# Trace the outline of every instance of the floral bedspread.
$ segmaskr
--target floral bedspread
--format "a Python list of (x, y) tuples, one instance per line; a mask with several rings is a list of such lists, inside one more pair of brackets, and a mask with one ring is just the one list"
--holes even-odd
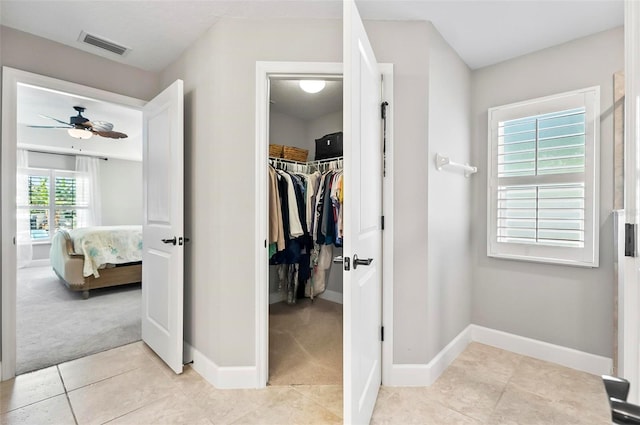
[(84, 260), (83, 276), (87, 277), (91, 275), (97, 278), (101, 275), (98, 270), (109, 265), (142, 261), (142, 226), (135, 225), (127, 226), (105, 226), (81, 228), (70, 230), (69, 234), (73, 242), (75, 253), (84, 255)]

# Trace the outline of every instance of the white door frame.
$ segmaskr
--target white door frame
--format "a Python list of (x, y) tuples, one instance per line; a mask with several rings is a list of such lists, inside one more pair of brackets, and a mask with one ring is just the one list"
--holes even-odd
[(1, 291), (2, 321), (0, 380), (6, 380), (15, 377), (16, 357), (16, 247), (14, 243), (16, 232), (16, 171), (17, 129), (17, 84), (25, 84), (120, 105), (136, 109), (141, 109), (145, 101), (66, 81), (3, 66), (2, 113), (2, 144), (0, 156), (0, 164), (2, 184), (0, 199), (2, 204), (0, 209), (2, 228)]
[[(257, 61), (256, 66), (256, 111), (255, 180), (255, 257), (257, 261), (255, 280), (255, 338), (256, 388), (263, 388), (267, 385), (269, 366), (268, 344), (269, 338), (269, 316), (268, 312), (269, 298), (269, 273), (267, 257), (268, 207), (267, 163), (268, 159), (269, 121), (269, 79), (273, 77), (328, 76), (343, 76), (343, 63), (315, 62), (271, 62)], [(382, 379), (384, 384), (390, 379), (393, 349), (393, 64), (380, 64), (380, 69), (383, 75), (383, 99), (389, 103), (387, 110), (386, 151), (386, 176), (383, 180), (383, 213), (386, 217), (383, 235), (382, 320), (385, 328), (382, 358)]]
[[(640, 132), (638, 128), (640, 124), (640, 83), (637, 78), (640, 73), (640, 5), (634, 0), (625, 0), (625, 93), (624, 141), (625, 145), (624, 183), (625, 191), (624, 208), (625, 222), (640, 225), (640, 184), (638, 180), (640, 176)], [(630, 381), (631, 385), (628, 401), (636, 404), (640, 402), (640, 349), (640, 314), (638, 313), (640, 305), (640, 257), (621, 257), (620, 262), (621, 269), (619, 272), (623, 278), (622, 288), (619, 292), (619, 300), (622, 344), (619, 348), (618, 373)], [(639, 241), (636, 236), (636, 252), (638, 252)], [(624, 238), (618, 242), (624, 245)]]

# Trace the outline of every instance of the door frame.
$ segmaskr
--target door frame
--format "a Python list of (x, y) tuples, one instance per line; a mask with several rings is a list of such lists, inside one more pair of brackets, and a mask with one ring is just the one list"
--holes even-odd
[[(632, 0), (626, 0), (624, 29), (625, 35), (625, 78), (624, 157), (624, 214), (625, 222), (640, 225), (640, 184), (637, 180), (640, 176), (640, 133), (638, 129), (640, 122), (640, 85), (637, 77), (640, 72), (640, 5)], [(636, 236), (635, 257), (620, 257), (619, 272), (622, 281), (618, 295), (619, 299), (620, 341), (618, 364), (618, 374), (631, 381), (628, 401), (636, 404), (640, 402), (640, 351), (638, 347), (640, 342), (640, 316), (638, 309), (640, 302), (640, 257), (638, 257), (640, 242)], [(623, 245), (620, 250), (624, 252), (624, 237), (617, 242)]]
[(2, 146), (0, 152), (0, 173), (2, 180), (0, 199), (2, 203), (0, 210), (2, 231), (1, 262), (1, 346), (0, 380), (7, 380), (15, 377), (16, 357), (16, 274), (17, 267), (16, 246), (13, 242), (16, 234), (16, 171), (17, 131), (17, 90), (18, 84), (32, 85), (42, 88), (80, 96), (141, 110), (146, 101), (46, 76), (8, 67), (2, 67)]
[[(255, 270), (255, 340), (256, 388), (262, 388), (267, 385), (269, 366), (269, 271), (267, 259), (268, 209), (268, 170), (269, 112), (269, 82), (271, 77), (312, 77), (327, 76), (335, 78), (343, 76), (343, 64), (338, 62), (284, 62), (256, 61), (256, 93), (255, 196), (255, 230), (254, 253), (257, 263)], [(393, 351), (393, 111), (393, 64), (380, 64), (380, 69), (383, 76), (383, 89), (382, 100), (388, 102), (386, 134), (386, 175), (383, 179), (382, 211), (386, 219), (382, 236), (383, 240), (382, 277), (382, 324), (385, 328), (382, 350), (382, 384), (389, 382), (392, 367)]]

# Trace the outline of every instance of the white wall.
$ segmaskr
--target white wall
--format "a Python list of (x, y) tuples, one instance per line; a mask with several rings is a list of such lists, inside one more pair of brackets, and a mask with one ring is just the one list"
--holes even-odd
[(427, 254), (428, 264), (427, 324), (425, 328), (430, 358), (434, 356), (471, 323), (471, 271), (469, 266), (472, 258), (470, 233), (471, 210), (471, 192), (472, 182), (479, 177), (465, 178), (463, 173), (448, 170), (438, 171), (435, 164), (436, 153), (447, 155), (455, 162), (470, 163), (470, 141), (471, 71), (432, 26), (431, 31), (429, 57), (429, 71), (428, 154), (425, 159), (428, 169), (428, 243)]
[(297, 147), (309, 150), (310, 148), (306, 135), (307, 121), (279, 112), (271, 110), (269, 118), (269, 143), (274, 144)]
[(143, 220), (142, 162), (116, 159), (110, 159), (100, 162), (100, 178), (102, 213), (102, 225), (108, 226), (113, 225), (131, 225), (136, 224), (141, 225)]
[[(192, 243), (186, 249), (186, 305), (191, 314), (186, 317), (185, 336), (190, 344), (219, 366), (250, 366), (255, 364), (255, 347), (254, 274), (257, 261), (251, 253), (255, 230), (253, 225), (255, 166), (253, 162), (255, 137), (255, 62), (259, 60), (274, 61), (342, 61), (341, 21), (337, 20), (223, 19), (188, 49), (182, 57), (163, 72), (163, 86), (178, 78), (185, 80), (186, 165), (186, 233), (193, 235)], [(428, 323), (427, 304), (427, 156), (428, 56), (425, 50), (434, 27), (425, 22), (367, 22), (366, 26), (379, 61), (394, 63), (395, 119), (395, 214), (393, 218), (396, 234), (394, 243), (396, 263), (394, 280), (395, 324), (394, 358), (396, 363), (426, 363), (437, 349), (430, 347), (427, 334), (421, 330)], [(450, 314), (464, 316), (468, 313), (455, 309)], [(444, 278), (439, 285), (446, 285), (449, 278)]]
[[(612, 357), (613, 337), (613, 220), (611, 214), (613, 206), (613, 73), (624, 68), (623, 30), (618, 28), (474, 71), (472, 77), (472, 160), (479, 165), (480, 172), (473, 180), (473, 204), (472, 229), (473, 251), (475, 255), (473, 268), (474, 280), (472, 308), (472, 320), (475, 324), (607, 357)], [(600, 232), (600, 267), (593, 269), (522, 262), (511, 260), (488, 258), (486, 254), (487, 216), (487, 108), (595, 85), (601, 86)]]

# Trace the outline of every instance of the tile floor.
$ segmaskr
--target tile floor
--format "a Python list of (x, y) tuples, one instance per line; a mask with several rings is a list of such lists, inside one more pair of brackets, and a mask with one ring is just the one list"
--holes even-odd
[[(261, 390), (217, 390), (187, 366), (183, 375), (174, 375), (143, 343), (139, 342), (21, 376), (0, 384), (0, 424), (8, 424), (192, 424), (196, 425), (233, 424), (338, 424), (342, 422), (342, 390), (340, 385), (319, 385), (271, 386)], [(381, 387), (372, 420), (372, 424), (512, 425), (589, 425), (610, 424), (606, 396), (598, 377), (472, 342), (435, 384), (428, 388)]]

